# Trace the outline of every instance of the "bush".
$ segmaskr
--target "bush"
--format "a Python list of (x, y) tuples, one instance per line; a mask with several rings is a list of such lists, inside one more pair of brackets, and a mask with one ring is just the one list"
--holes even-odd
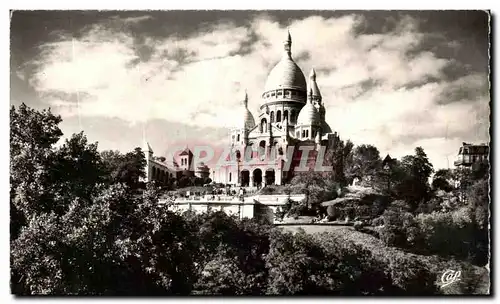
[(245, 276), (238, 265), (237, 257), (231, 255), (223, 249), (219, 249), (219, 251), (214, 258), (206, 263), (201, 272), (200, 277), (195, 286), (198, 291), (202, 294), (211, 295), (237, 295), (243, 293), (242, 287), (244, 284)]
[(431, 253), (443, 256), (454, 256), (458, 258), (464, 259), (468, 258), (470, 253), (473, 251), (472, 244), (474, 240), (474, 226), (467, 207), (451, 212), (434, 212), (430, 214), (420, 214), (416, 217), (422, 232), (425, 244), (425, 248)]
[(404, 295), (432, 295), (438, 293), (435, 283), (435, 277), (431, 271), (425, 265), (415, 258), (411, 258), (406, 256), (394, 255), (389, 258), (389, 270), (394, 285), (400, 289), (399, 294)]
[[(445, 257), (452, 257), (464, 260), (468, 260), (479, 265), (484, 265), (487, 261), (488, 250), (481, 244), (487, 244), (487, 240), (482, 239), (480, 231), (473, 220), (473, 216), (471, 210), (465, 206), (459, 209), (451, 212), (433, 212), (429, 214), (419, 214), (415, 216), (408, 212), (397, 212), (395, 208), (386, 211), (382, 217), (384, 226), (380, 228), (380, 239), (388, 246), (392, 246), (407, 249), (419, 254), (435, 254)], [(373, 225), (380, 224), (381, 220), (377, 219), (372, 222)]]
[(265, 293), (267, 278), (267, 272), (264, 259), (269, 251), (269, 235), (271, 226), (263, 225), (253, 220), (246, 219), (242, 220), (227, 215), (223, 212), (215, 212), (211, 214), (193, 214), (189, 220), (191, 227), (197, 231), (199, 251), (197, 256), (198, 270), (198, 281), (195, 286), (203, 294), (223, 294), (227, 295), (246, 294), (257, 295)]
[(420, 248), (422, 244), (422, 235), (420, 228), (412, 214), (408, 212), (402, 213), (392, 210), (387, 210), (383, 215), (384, 226), (380, 231), (380, 238), (387, 246), (391, 246), (403, 248)]
[(440, 197), (434, 197), (429, 200), (430, 201), (423, 202), (419, 204), (417, 209), (414, 213), (430, 213), (443, 210), (444, 202), (444, 200)]
[(390, 278), (386, 275), (383, 267), (372, 256), (369, 252), (350, 242), (346, 242), (328, 233), (310, 235), (300, 232), (295, 234), (276, 231), (271, 236), (271, 246), (269, 254), (266, 259), (269, 271), (268, 294), (291, 295), (365, 295), (390, 294), (393, 285)]

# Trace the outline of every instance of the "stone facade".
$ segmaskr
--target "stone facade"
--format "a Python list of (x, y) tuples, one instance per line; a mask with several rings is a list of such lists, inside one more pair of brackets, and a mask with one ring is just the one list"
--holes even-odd
[(175, 161), (169, 164), (165, 158), (159, 158), (154, 156), (154, 153), (151, 147), (148, 143), (144, 143), (144, 147), (143, 150), (145, 154), (146, 162), (145, 171), (146, 175), (145, 182), (149, 182), (154, 181), (162, 185), (167, 185), (172, 182), (179, 177), (178, 174), (179, 172), (173, 169), (176, 167)]
[[(277, 209), (284, 206), (287, 202), (290, 199), (297, 202), (305, 199), (305, 195), (302, 194), (298, 195), (258, 195), (246, 197), (242, 200), (235, 198), (232, 199), (224, 198), (220, 200), (198, 199), (177, 199), (172, 205), (172, 210), (183, 212), (189, 210), (198, 213), (202, 213), (210, 211), (222, 211), (229, 215), (234, 215), (241, 219), (246, 218), (257, 218), (265, 220), (271, 223), (274, 223), (274, 215)], [(160, 200), (161, 203), (166, 201)]]
[[(299, 165), (298, 161), (294, 162), (291, 158), (295, 159), (302, 153), (299, 148), (305, 146), (313, 146), (313, 151), (308, 155), (312, 160), (322, 146), (329, 147), (333, 141), (338, 140), (337, 134), (333, 132), (325, 120), (325, 109), (320, 91), (316, 81), (316, 73), (312, 68), (308, 84), (304, 75), (291, 56), (291, 38), (289, 32), (284, 42), (284, 51), (283, 56), (269, 74), (261, 100), (260, 112), (256, 120), (248, 108), (248, 97), (246, 93), (242, 105), (242, 123), (230, 131), (230, 145), (231, 161), (218, 165), (210, 170), (212, 180), (219, 183), (243, 186), (259, 187), (272, 184), (279, 185), (286, 183), (293, 175), (294, 169)], [(287, 153), (290, 147), (294, 148), (291, 154)], [(291, 166), (286, 166), (287, 162), (291, 162)]]

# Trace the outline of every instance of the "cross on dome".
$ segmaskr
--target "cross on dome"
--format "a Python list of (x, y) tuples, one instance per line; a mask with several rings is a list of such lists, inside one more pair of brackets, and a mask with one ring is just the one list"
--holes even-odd
[(243, 102), (246, 109), (248, 106), (248, 96), (246, 88), (244, 91), (244, 98)]
[(290, 57), (291, 55), (291, 48), (292, 42), (290, 32), (287, 28), (287, 36), (284, 42), (284, 49), (286, 54)]

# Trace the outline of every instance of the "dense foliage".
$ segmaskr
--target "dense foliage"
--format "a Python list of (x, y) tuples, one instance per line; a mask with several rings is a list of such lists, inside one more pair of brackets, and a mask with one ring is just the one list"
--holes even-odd
[[(140, 184), (144, 175), (144, 154), (139, 148), (125, 154), (109, 151), (98, 153), (97, 144), (88, 142), (83, 133), (74, 134), (63, 141), (58, 125), (62, 120), (48, 111), (36, 111), (23, 105), (11, 110), (10, 167), (11, 257), (11, 291), (17, 295), (173, 295), (206, 294), (231, 295), (313, 295), (424, 295), (438, 293), (434, 284), (435, 277), (423, 263), (408, 257), (393, 256), (382, 259), (362, 247), (329, 234), (313, 235), (302, 233), (292, 234), (254, 220), (233, 218), (222, 212), (210, 212), (202, 214), (173, 212), (168, 205), (159, 203), (160, 191), (155, 183)], [(458, 250), (481, 262), (487, 253), (488, 205), (488, 184), (484, 179), (476, 180), (468, 193), (470, 208), (459, 209), (468, 217), (442, 215), (434, 213), (415, 216), (416, 204), (432, 190), (421, 176), (427, 176), (431, 170), (422, 151), (417, 150), (415, 157), (405, 159), (399, 168), (408, 168), (408, 187), (422, 189), (422, 197), (396, 202), (390, 205), (380, 219), (387, 227), (380, 237), (389, 245), (405, 247), (420, 246), (431, 251), (444, 246), (455, 255)], [(295, 178), (289, 191), (306, 193), (307, 199), (300, 204), (287, 204), (287, 212), (328, 212), (318, 207), (322, 201), (344, 195), (345, 174), (337, 171), (334, 176), (304, 175)], [(449, 246), (446, 240), (451, 234), (462, 233), (463, 226), (467, 232), (470, 224), (476, 242), (465, 248)], [(370, 165), (359, 169), (363, 172), (377, 172), (378, 154), (371, 148), (358, 150), (370, 156)], [(352, 146), (349, 142), (336, 147), (343, 155), (332, 160), (347, 165)], [(406, 198), (403, 186), (396, 195)], [(371, 208), (370, 212), (377, 216), (383, 211)], [(426, 227), (431, 227), (437, 234), (427, 233)]]
[(488, 226), (489, 206), (489, 182), (485, 179), (480, 179), (467, 191), (468, 201), (452, 210), (436, 211), (429, 213), (423, 213), (413, 214), (408, 211), (412, 208), (407, 205), (406, 210), (401, 209), (397, 210), (391, 209), (386, 210), (382, 217), (384, 226), (379, 235), (386, 245), (399, 247), (423, 254), (433, 254), (467, 260), (477, 265), (483, 266), (488, 262), (489, 232)]

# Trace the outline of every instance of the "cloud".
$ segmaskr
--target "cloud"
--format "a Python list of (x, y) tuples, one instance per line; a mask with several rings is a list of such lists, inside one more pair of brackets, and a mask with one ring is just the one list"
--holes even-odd
[(448, 83), (441, 93), (436, 98), (436, 102), (443, 105), (451, 103), (460, 102), (473, 102), (475, 103), (481, 100), (481, 98), (487, 98), (489, 95), (489, 85), (487, 75), (483, 75), (478, 73), (474, 73), (457, 79), (453, 81)]
[(117, 20), (124, 23), (135, 24), (148, 20), (152, 20), (152, 16), (148, 15), (144, 15), (142, 16), (131, 17), (123, 18), (116, 16), (112, 17), (112, 19)]
[[(367, 33), (367, 19), (360, 15), (347, 15), (336, 18), (313, 16), (283, 24), (266, 15), (258, 15), (247, 24), (239, 25), (229, 22), (210, 25), (192, 35), (160, 37), (141, 33), (141, 39), (135, 34), (104, 23), (91, 25), (77, 38), (61, 35), (57, 41), (42, 45), (40, 54), (32, 63), (36, 68), (29, 78), (31, 84), (45, 101), (65, 117), (79, 116), (116, 118), (133, 123), (156, 119), (198, 127), (225, 128), (239, 124), (238, 109), (242, 103), (244, 88), (249, 92), (249, 107), (257, 118), (260, 98), (267, 75), (280, 58), (283, 51), (282, 43), (288, 26), (292, 34), (292, 54), (306, 76), (312, 67), (316, 68), (320, 87), (327, 111), (327, 121), (342, 137), (350, 138), (356, 143), (374, 143), (384, 152), (411, 154), (416, 145), (421, 144), (444, 165), (441, 154), (454, 150), (463, 139), (473, 134), (482, 139), (487, 138), (488, 104), (487, 80), (483, 74), (461, 75), (451, 80), (448, 74), (450, 70), (461, 69), (461, 63), (451, 58), (440, 58), (432, 49), (423, 48), (429, 37), (447, 47), (452, 43), (439, 35), (420, 32), (418, 20), (403, 15), (391, 21), (384, 31)], [(134, 24), (149, 20), (150, 15), (118, 19), (122, 22)], [(447, 149), (435, 143), (440, 137)]]

